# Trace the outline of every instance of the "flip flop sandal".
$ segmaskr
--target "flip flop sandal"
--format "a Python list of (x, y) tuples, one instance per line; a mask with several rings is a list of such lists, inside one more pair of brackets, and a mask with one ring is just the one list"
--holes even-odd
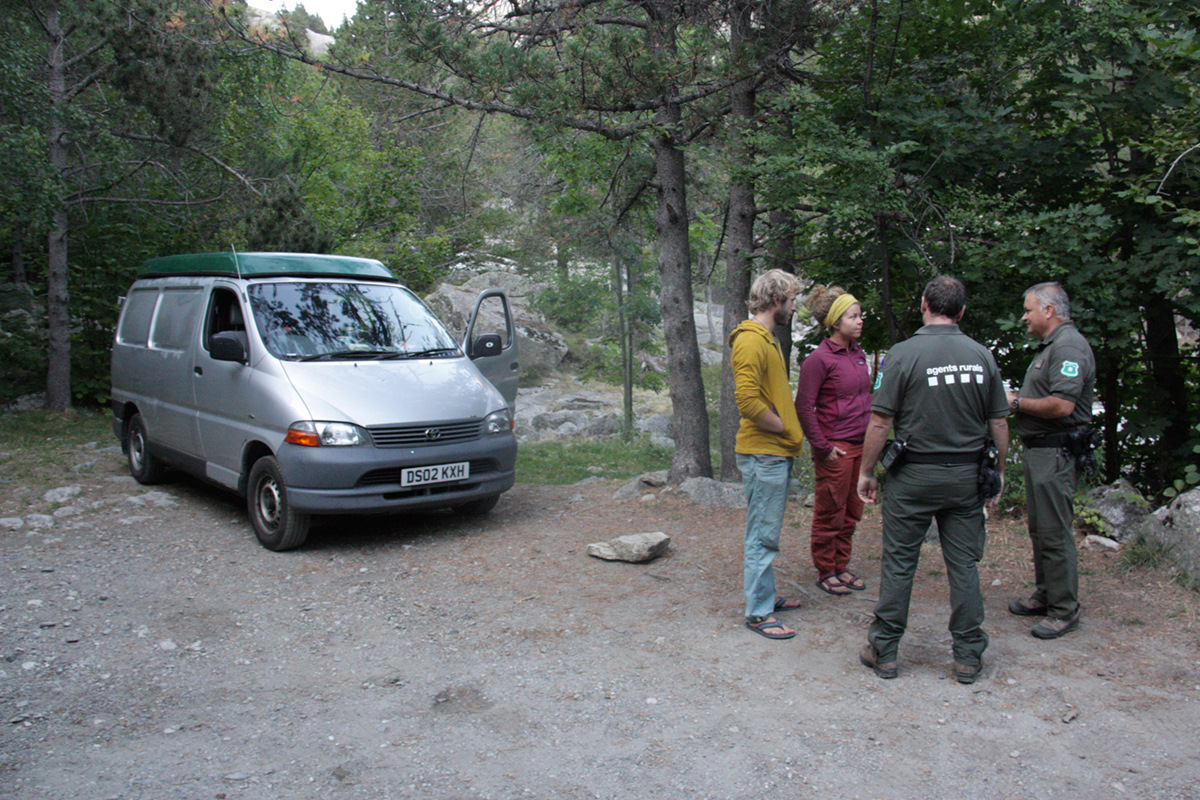
[(837, 578), (835, 573), (831, 573), (818, 579), (817, 586), (826, 592), (832, 595), (842, 597), (850, 595), (850, 589)]
[(772, 621), (755, 624), (748, 621), (745, 623), (746, 627), (769, 639), (789, 639), (795, 636), (795, 631), (783, 633), (772, 633), (771, 630), (778, 629), (782, 630), (785, 627), (780, 621)]
[(802, 607), (802, 603), (799, 599), (795, 599), (784, 597), (780, 597), (775, 600), (774, 611), (795, 610)]

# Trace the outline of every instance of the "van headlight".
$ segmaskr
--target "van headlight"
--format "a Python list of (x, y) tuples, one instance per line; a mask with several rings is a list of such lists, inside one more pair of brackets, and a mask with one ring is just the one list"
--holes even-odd
[(495, 434), (509, 432), (513, 430), (513, 417), (511, 412), (507, 407), (491, 413), (486, 416), (484, 422), (484, 432), (488, 434)]
[(327, 446), (353, 446), (364, 445), (369, 442), (369, 437), (365, 429), (349, 423), (313, 421), (300, 421), (292, 424), (289, 428), (285, 439), (287, 443), (310, 447)]

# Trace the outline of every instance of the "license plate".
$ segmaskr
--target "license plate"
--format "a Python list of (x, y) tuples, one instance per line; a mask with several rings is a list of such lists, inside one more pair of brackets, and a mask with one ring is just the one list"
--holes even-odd
[(461, 480), (469, 477), (469, 462), (455, 463), (402, 469), (401, 485), (406, 487)]

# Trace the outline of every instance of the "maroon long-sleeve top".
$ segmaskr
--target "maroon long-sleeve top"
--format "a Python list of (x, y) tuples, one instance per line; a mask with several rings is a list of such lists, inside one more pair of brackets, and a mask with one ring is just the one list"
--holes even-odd
[(816, 458), (825, 458), (833, 451), (833, 441), (862, 442), (871, 411), (870, 376), (865, 353), (855, 340), (850, 340), (847, 348), (836, 344), (832, 338), (826, 338), (804, 361), (801, 367), (795, 403), (795, 408), (806, 438)]

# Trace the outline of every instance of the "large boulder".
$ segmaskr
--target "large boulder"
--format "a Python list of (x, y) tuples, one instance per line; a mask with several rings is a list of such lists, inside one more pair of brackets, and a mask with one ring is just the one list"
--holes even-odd
[(1136, 541), (1140, 536), (1152, 541), (1160, 541), (1163, 524), (1153, 513), (1149, 503), (1128, 481), (1121, 479), (1112, 484), (1098, 487), (1087, 493), (1087, 507), (1079, 516), (1084, 521), (1092, 524), (1106, 537), (1121, 543)]
[(620, 500), (637, 498), (654, 491), (661, 489), (667, 485), (668, 477), (668, 470), (661, 470), (644, 474), (629, 481), (617, 490), (614, 494), (614, 499)]
[(1154, 516), (1163, 522), (1157, 533), (1160, 543), (1169, 547), (1173, 558), (1192, 580), (1200, 581), (1200, 487), (1180, 495), (1169, 504), (1156, 512)]
[[(462, 286), (443, 284), (424, 299), (427, 304), (457, 338), (465, 334), (480, 291), (495, 286), (505, 289), (514, 320), (522, 376), (544, 374), (558, 366), (566, 356), (568, 348), (561, 335), (549, 329), (541, 318), (527, 308), (523, 300), (529, 288), (528, 282), (515, 274), (499, 272), (491, 272), (475, 276)], [(499, 311), (486, 303), (477, 326), (484, 331), (503, 330), (503, 321)], [(513, 288), (512, 295), (506, 282), (510, 277)]]
[(587, 548), (588, 555), (605, 560), (616, 560), (637, 563), (653, 560), (666, 552), (671, 538), (662, 532), (648, 532), (620, 536), (608, 541), (589, 544)]

